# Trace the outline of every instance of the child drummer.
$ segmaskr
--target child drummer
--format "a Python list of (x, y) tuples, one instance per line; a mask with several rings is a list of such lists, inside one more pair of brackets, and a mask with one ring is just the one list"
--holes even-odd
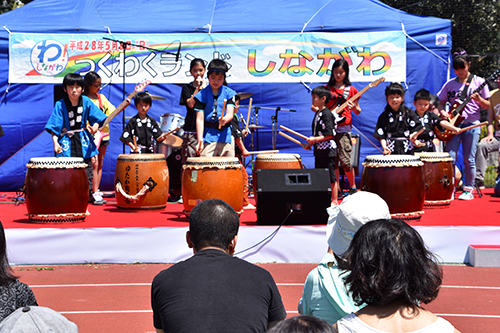
[(91, 158), (99, 153), (92, 137), (98, 130), (100, 124), (108, 117), (86, 96), (82, 96), (85, 85), (84, 78), (78, 74), (70, 73), (63, 78), (63, 89), (66, 94), (63, 99), (56, 103), (44, 129), (49, 132), (52, 136), (54, 147), (54, 151), (57, 157), (82, 157), (87, 165), (86, 169), (89, 180), (89, 189), (92, 197), (93, 172)]
[(335, 142), (335, 134), (336, 125), (333, 114), (326, 106), (330, 99), (331, 95), (330, 90), (324, 86), (318, 86), (312, 90), (312, 105), (318, 109), (314, 117), (312, 125), (312, 130), (313, 136), (311, 136), (306, 140), (309, 144), (308, 147), (314, 146), (315, 168), (328, 168), (330, 174), (330, 178), (332, 190), (332, 197), (331, 206), (338, 206), (338, 182), (336, 178), (334, 164), (337, 151), (336, 152), (337, 146)]
[(134, 99), (135, 105), (138, 111), (137, 115), (131, 118), (127, 124), (125, 129), (120, 138), (120, 140), (130, 147), (132, 153), (155, 153), (154, 145), (155, 141), (162, 142), (167, 137), (167, 133), (163, 133), (155, 119), (152, 118), (147, 114), (152, 104), (152, 97), (147, 93), (138, 93)]
[(438, 125), (455, 133), (460, 130), (447, 121), (442, 119), (436, 114), (430, 111), (429, 110), (431, 98), (430, 92), (425, 89), (421, 89), (415, 93), (413, 105), (415, 105), (417, 114), (422, 125), (426, 129), (417, 138), (414, 143), (415, 147), (412, 152), (435, 152), (433, 140), (435, 140), (434, 127)]
[(201, 156), (219, 156), (234, 157), (234, 144), (230, 127), (233, 116), (235, 103), (234, 99), (236, 92), (225, 85), (224, 84), (228, 67), (224, 61), (219, 59), (213, 59), (208, 66), (208, 72), (209, 86), (197, 93), (194, 97), (201, 103), (199, 107), (195, 106), (197, 112), (196, 125), (197, 138), (198, 142), (197, 147), (197, 153)]
[(384, 110), (378, 118), (375, 131), (373, 135), (380, 141), (384, 155), (395, 154), (413, 154), (414, 142), (418, 132), (422, 127), (417, 115), (410, 109), (404, 105), (404, 99), (405, 91), (403, 87), (400, 83), (394, 82), (385, 88), (385, 95), (387, 100), (387, 104)]

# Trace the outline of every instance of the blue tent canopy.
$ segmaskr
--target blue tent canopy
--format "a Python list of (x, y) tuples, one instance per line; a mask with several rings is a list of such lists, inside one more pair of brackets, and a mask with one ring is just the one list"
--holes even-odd
[[(72, 1), (36, 0), (29, 4), (0, 16), (0, 45), (0, 123), (6, 135), (0, 138), (0, 191), (13, 191), (23, 186), (27, 163), (31, 157), (53, 156), (52, 141), (44, 127), (54, 105), (54, 86), (49, 84), (8, 84), (9, 60), (9, 33), (62, 33), (69, 34), (92, 33), (141, 33), (145, 34), (166, 33), (243, 33), (276, 32), (299, 33), (329, 32), (340, 33), (349, 32), (402, 31), (406, 33), (407, 63), (406, 84), (408, 88), (406, 102), (409, 106), (415, 92), (423, 87), (435, 94), (446, 80), (451, 43), (451, 24), (449, 20), (411, 15), (394, 9), (376, 0), (313, 0), (305, 2), (299, 0), (255, 1), (229, 0), (194, 0), (181, 2), (144, 0), (76, 0)], [(296, 110), (297, 112), (278, 111), (278, 125), (284, 125), (308, 135), (313, 114), (310, 110), (311, 96), (302, 83), (258, 83), (233, 84), (229, 85), (236, 91), (253, 93), (253, 104), (262, 107), (258, 115), (259, 124), (267, 127), (258, 131), (258, 150), (270, 149), (272, 145), (271, 130), (271, 117), (275, 115), (277, 107)], [(381, 154), (365, 137), (379, 146), (372, 134), (377, 118), (385, 106), (384, 83), (375, 88), (368, 90), (360, 100), (362, 114), (353, 118), (354, 134), (363, 133), (360, 162), (366, 155)], [(182, 85), (170, 84), (156, 84), (148, 87), (149, 93), (167, 98), (161, 101), (154, 101), (150, 115), (159, 121), (163, 113), (185, 114), (185, 108), (178, 105)], [(105, 158), (101, 189), (112, 189), (116, 156), (124, 151), (118, 139), (122, 131), (122, 121), (120, 115), (111, 122), (111, 142)], [(306, 167), (314, 168), (312, 153), (278, 136), (277, 148), (286, 153), (299, 153)], [(123, 98), (122, 84), (118, 82), (108, 85), (102, 92), (117, 106)], [(446, 44), (436, 43), (437, 35), (446, 35)], [(135, 116), (136, 110), (131, 106), (125, 110), (127, 116)], [(130, 94), (134, 87), (128, 83), (124, 89)], [(354, 83), (360, 91), (366, 83)], [(244, 144), (249, 145), (251, 139), (247, 138)]]

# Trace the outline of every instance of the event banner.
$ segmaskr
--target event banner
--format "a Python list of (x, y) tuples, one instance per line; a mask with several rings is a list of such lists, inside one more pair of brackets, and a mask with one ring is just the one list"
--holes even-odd
[(267, 33), (245, 34), (240, 33), (154, 34), (40, 34), (14, 33), (10, 35), (9, 52), (9, 83), (45, 83), (60, 84), (67, 73), (79, 73), (83, 75), (90, 71), (98, 71), (104, 83), (122, 83), (136, 83), (146, 79), (154, 83), (185, 83), (193, 81), (189, 71), (190, 60), (200, 58), (208, 63), (215, 58), (224, 59), (229, 67), (228, 82), (238, 83), (277, 82), (327, 82), (330, 76), (331, 66), (336, 59), (344, 58), (349, 64), (351, 82), (370, 82), (383, 76), (388, 81), (406, 81), (406, 40), (403, 32), (369, 32), (362, 33)]

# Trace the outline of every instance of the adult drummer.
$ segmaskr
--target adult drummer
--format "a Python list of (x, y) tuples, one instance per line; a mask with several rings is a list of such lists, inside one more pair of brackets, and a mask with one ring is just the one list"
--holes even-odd
[(182, 164), (184, 164), (188, 157), (193, 157), (197, 156), (196, 148), (197, 144), (196, 127), (196, 112), (194, 109), (197, 100), (193, 97), (203, 88), (203, 78), (206, 70), (204, 60), (197, 58), (191, 61), (190, 66), (190, 72), (193, 78), (191, 83), (183, 85), (179, 104), (186, 106), (186, 114), (184, 126), (184, 132), (182, 148)]

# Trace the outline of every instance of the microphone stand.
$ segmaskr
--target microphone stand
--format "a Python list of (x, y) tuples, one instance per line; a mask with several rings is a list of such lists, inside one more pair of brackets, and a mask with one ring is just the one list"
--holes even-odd
[(275, 115), (273, 116), (271, 116), (272, 122), (272, 149), (275, 150), (276, 150), (276, 142), (277, 132), (278, 112), (281, 111), (296, 112), (296, 110), (290, 109), (282, 109), (282, 108), (278, 106), (276, 109), (272, 108), (261, 107), (262, 109), (266, 109), (275, 110)]
[[(176, 63), (179, 59), (181, 45), (180, 41), (177, 53), (173, 53), (168, 51), (151, 48), (146, 46), (140, 45), (125, 41), (104, 37), (102, 39), (116, 42), (120, 44), (122, 48), (123, 56), (123, 66), (122, 70), (123, 76), (122, 99), (124, 101), (126, 97), (125, 88), (126, 77), (125, 68), (126, 50), (127, 46), (134, 46), (150, 50), (156, 52), (164, 53), (174, 55), (176, 55)], [(125, 128), (125, 120), (126, 122), (125, 112), (122, 112), (122, 132)], [(125, 155), (125, 143), (123, 143), (123, 152)]]

